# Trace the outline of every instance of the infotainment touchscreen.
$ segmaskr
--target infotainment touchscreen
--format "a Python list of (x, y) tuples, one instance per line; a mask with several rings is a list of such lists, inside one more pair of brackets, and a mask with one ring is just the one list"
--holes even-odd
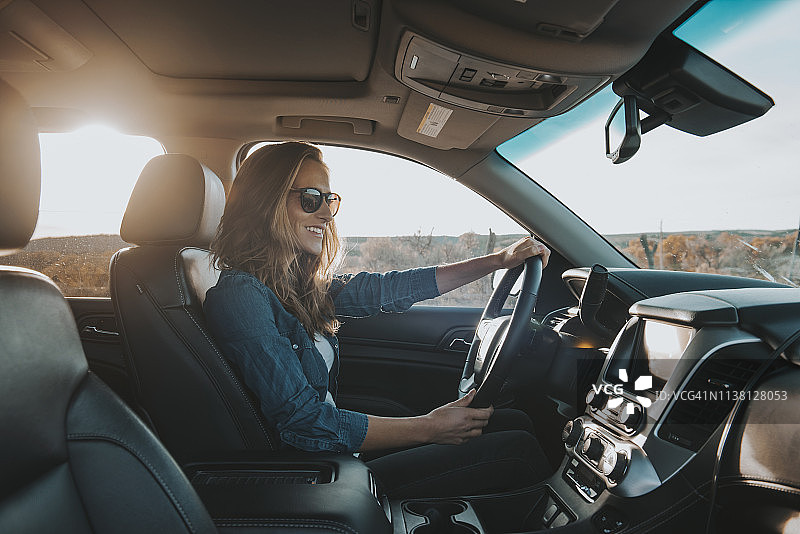
[[(622, 385), (623, 389), (639, 395), (643, 391), (652, 395), (658, 394), (672, 374), (694, 334), (693, 328), (650, 320), (645, 320), (639, 323), (637, 342), (633, 346), (633, 354), (615, 354), (606, 372), (606, 381)], [(648, 387), (641, 387), (644, 383)]]

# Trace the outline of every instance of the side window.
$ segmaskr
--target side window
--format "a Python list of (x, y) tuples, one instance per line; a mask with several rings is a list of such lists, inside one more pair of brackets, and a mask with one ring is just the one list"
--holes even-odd
[(72, 133), (40, 134), (42, 169), (42, 186), (38, 222), (31, 242), (20, 253), (0, 258), (0, 263), (25, 267), (42, 272), (54, 280), (66, 296), (109, 296), (108, 266), (111, 254), (128, 245), (119, 238), (119, 229), (129, 196), (142, 169), (149, 159), (164, 152), (163, 147), (152, 138), (124, 135), (102, 127), (87, 127)]
[[(331, 170), (331, 189), (342, 196), (342, 203), (336, 221), (345, 254), (340, 272), (400, 270), (413, 267), (455, 262), (494, 251), (515, 241), (526, 234), (525, 230), (491, 203), (457, 182), (432, 169), (405, 159), (363, 150), (322, 146), (325, 160)], [(484, 307), (491, 293), (491, 276), (479, 280), (424, 304), (475, 307)]]

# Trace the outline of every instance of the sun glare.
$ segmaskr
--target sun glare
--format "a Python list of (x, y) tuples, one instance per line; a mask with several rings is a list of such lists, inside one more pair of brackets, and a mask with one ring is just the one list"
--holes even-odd
[(75, 235), (104, 234), (117, 234), (128, 199), (143, 167), (152, 157), (164, 153), (163, 147), (153, 138), (122, 134), (106, 126), (93, 125), (68, 133), (48, 133), (40, 134), (42, 168), (42, 188), (39, 221), (33, 238)]

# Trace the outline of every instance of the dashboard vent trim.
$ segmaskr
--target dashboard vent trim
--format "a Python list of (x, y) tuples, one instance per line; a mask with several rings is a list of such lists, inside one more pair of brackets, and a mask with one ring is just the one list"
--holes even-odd
[(721, 423), (725, 420), (736, 401), (737, 395), (761, 365), (761, 360), (742, 357), (723, 351), (711, 357), (699, 367), (682, 391), (683, 395), (676, 399), (658, 432), (659, 438), (696, 452), (701, 448)]

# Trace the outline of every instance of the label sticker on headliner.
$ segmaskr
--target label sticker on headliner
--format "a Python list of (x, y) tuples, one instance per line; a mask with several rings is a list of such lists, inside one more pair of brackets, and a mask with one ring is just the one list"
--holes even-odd
[(437, 137), (446, 123), (453, 111), (453, 110), (431, 103), (428, 108), (416, 132), (431, 137)]

